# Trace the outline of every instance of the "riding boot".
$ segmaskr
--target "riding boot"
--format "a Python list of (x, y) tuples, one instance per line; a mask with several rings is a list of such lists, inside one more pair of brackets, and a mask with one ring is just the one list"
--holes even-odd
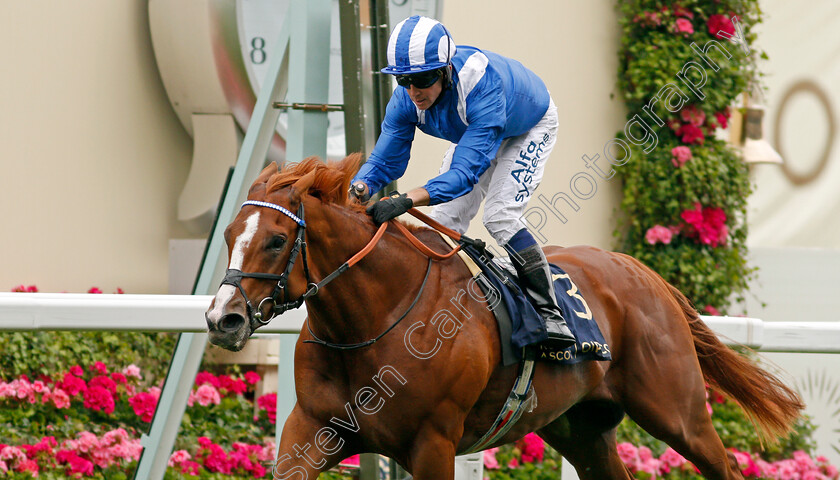
[(519, 258), (512, 258), (512, 262), (517, 272), (520, 282), (532, 304), (544, 320), (548, 337), (548, 343), (559, 349), (564, 349), (575, 344), (576, 340), (573, 334), (568, 327), (556, 300), (554, 288), (548, 263), (539, 245), (534, 244), (516, 253)]

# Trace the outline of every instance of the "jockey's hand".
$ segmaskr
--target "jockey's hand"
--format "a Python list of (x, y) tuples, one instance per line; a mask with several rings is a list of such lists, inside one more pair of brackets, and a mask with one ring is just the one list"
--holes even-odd
[(370, 198), (370, 193), (369, 188), (363, 181), (358, 181), (351, 185), (348, 191), (348, 197), (352, 203), (353, 202), (361, 204), (367, 202)]
[(374, 222), (378, 225), (388, 221), (406, 212), (413, 207), (413, 201), (404, 194), (395, 193), (388, 197), (383, 198), (381, 201), (375, 202), (371, 205), (367, 207), (366, 212), (371, 215)]

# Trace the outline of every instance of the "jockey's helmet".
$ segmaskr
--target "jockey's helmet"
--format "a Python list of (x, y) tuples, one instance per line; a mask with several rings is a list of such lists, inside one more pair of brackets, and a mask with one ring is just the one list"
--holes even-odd
[(382, 69), (382, 73), (397, 75), (406, 75), (439, 69), (448, 66), (456, 51), (456, 47), (447, 29), (438, 21), (424, 16), (414, 15), (397, 24), (390, 36), (387, 48), (387, 56), (388, 66)]

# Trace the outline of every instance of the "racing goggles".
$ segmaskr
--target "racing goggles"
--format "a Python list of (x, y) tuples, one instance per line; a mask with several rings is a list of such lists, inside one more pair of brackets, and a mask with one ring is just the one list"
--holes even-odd
[(407, 89), (412, 85), (420, 89), (430, 88), (441, 76), (441, 70), (439, 69), (411, 74), (404, 74), (396, 75), (396, 80), (398, 85)]

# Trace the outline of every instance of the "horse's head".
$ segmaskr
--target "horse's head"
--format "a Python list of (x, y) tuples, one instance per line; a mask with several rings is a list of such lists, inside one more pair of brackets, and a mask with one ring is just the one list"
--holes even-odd
[(358, 167), (359, 157), (354, 155), (335, 165), (326, 165), (319, 160), (312, 158), (278, 172), (277, 165), (273, 163), (264, 169), (250, 188), (247, 201), (224, 232), (228, 249), (229, 263), (225, 277), (206, 314), (210, 343), (235, 351), (242, 349), (252, 333), (275, 315), (300, 305), (311, 281), (302, 244), (305, 239), (305, 218), (303, 204), (309, 192), (331, 203), (347, 203), (346, 193), (350, 179)]

